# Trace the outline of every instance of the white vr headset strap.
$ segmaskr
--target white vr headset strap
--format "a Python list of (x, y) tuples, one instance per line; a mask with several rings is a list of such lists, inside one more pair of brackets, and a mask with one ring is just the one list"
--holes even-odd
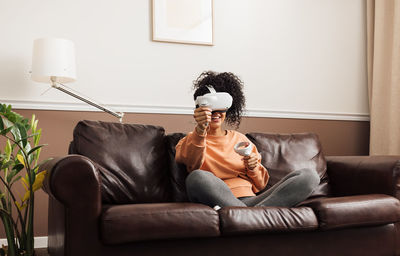
[(212, 85), (206, 85), (206, 86), (210, 92), (211, 93), (216, 93), (216, 91), (213, 87)]

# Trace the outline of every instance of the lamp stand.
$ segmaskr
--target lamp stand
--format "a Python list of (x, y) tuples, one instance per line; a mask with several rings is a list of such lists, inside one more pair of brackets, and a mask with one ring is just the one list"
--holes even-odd
[(84, 102), (97, 108), (118, 118), (121, 123), (124, 115), (124, 113), (120, 112), (116, 112), (109, 109), (84, 97), (77, 94), (69, 90), (60, 83), (57, 82), (57, 78), (55, 77), (51, 77), (51, 82), (52, 82), (51, 86), (56, 89), (61, 91)]

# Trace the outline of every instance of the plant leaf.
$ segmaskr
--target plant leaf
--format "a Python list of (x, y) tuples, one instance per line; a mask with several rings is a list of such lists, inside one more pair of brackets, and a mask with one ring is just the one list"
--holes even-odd
[(27, 180), (27, 177), (23, 177), (22, 179), (21, 177), (21, 182), (26, 192), (29, 192), (29, 184)]
[(12, 170), (8, 173), (6, 179), (7, 183), (11, 184), (18, 180), (22, 176), (17, 176), (17, 177), (15, 180), (14, 177), (25, 167), (22, 164), (18, 163), (17, 164), (13, 166)]
[(19, 181), (22, 177), (21, 176), (17, 176), (14, 180), (12, 180), (9, 186), (12, 186), (15, 182)]
[(20, 131), (16, 125), (13, 125), (11, 131), (12, 136), (13, 134), (14, 140), (18, 141), (22, 140), (21, 137)]
[[(37, 133), (33, 134), (32, 134), (26, 137), (26, 139), (30, 139), (29, 138), (37, 136)], [(17, 140), (19, 141), (15, 141), (18, 143), (22, 141), (23, 140)]]
[(36, 174), (35, 183), (34, 181), (33, 187), (33, 191), (36, 191), (43, 187), (43, 182), (45, 178), (47, 175), (47, 171), (45, 170), (41, 171), (40, 173)]
[(28, 152), (28, 155), (32, 154), (32, 153), (41, 148), (46, 145), (44, 144), (42, 145), (40, 145), (33, 148)]
[(0, 130), (2, 130), (6, 127), (4, 127), (4, 123), (2, 118), (0, 115)]
[(14, 126), (10, 126), (12, 127), (9, 127), (5, 129), (0, 131), (0, 135), (5, 135), (12, 130)]
[(24, 165), (24, 167), (26, 167), (25, 163), (24, 158), (21, 154), (17, 154), (17, 158), (20, 163)]
[(38, 145), (40, 140), (41, 136), (42, 129), (41, 128), (36, 131), (36, 136), (34, 136), (34, 144), (35, 146)]
[(27, 144), (27, 131), (26, 127), (22, 124), (20, 123), (16, 123), (16, 125), (18, 129), (20, 136), (21, 141), (22, 139), (23, 146), (24, 148)]
[(14, 169), (10, 171), (7, 175), (6, 179), (7, 183), (10, 183), (12, 179), (17, 173), (18, 172)]
[(12, 149), (11, 143), (10, 140), (7, 139), (5, 150), (6, 158), (7, 161), (9, 161), (11, 157)]
[(31, 126), (30, 127), (33, 132), (36, 130), (35, 123), (35, 114), (33, 114), (30, 122)]
[(21, 212), (27, 205), (26, 203), (22, 203), (22, 206), (19, 202), (15, 201), (15, 203)]
[(14, 165), (13, 168), (15, 170), (18, 172), (20, 172), (24, 167), (24, 165), (20, 163), (18, 163)]
[[(32, 191), (34, 192), (43, 187), (43, 182), (47, 174), (47, 171), (45, 170), (36, 175), (35, 180), (35, 181), (32, 186)], [(22, 202), (23, 202), (27, 201), (30, 197), (30, 193), (29, 189), (30, 188), (26, 189), (26, 192), (22, 200)], [(23, 183), (25, 183), (27, 182), (23, 177), (22, 179)]]
[(6, 169), (10, 167), (13, 163), (13, 160), (10, 160), (2, 164), (2, 168), (0, 169)]

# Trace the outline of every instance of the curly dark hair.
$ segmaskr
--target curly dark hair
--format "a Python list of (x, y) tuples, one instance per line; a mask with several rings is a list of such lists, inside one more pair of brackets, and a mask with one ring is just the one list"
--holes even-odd
[(194, 99), (205, 94), (210, 93), (206, 85), (212, 85), (217, 92), (226, 92), (230, 94), (233, 99), (232, 105), (227, 111), (225, 120), (229, 125), (239, 127), (244, 110), (245, 106), (245, 98), (242, 90), (243, 86), (241, 79), (234, 74), (229, 72), (218, 73), (213, 71), (204, 71), (194, 82), (193, 80)]

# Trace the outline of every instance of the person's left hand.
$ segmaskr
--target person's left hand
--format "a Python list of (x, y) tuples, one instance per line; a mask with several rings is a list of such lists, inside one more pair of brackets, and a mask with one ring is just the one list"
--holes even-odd
[(258, 154), (257, 154), (253, 152), (249, 155), (251, 156), (246, 156), (243, 158), (245, 166), (247, 170), (253, 170), (257, 167), (259, 158), (258, 159)]

